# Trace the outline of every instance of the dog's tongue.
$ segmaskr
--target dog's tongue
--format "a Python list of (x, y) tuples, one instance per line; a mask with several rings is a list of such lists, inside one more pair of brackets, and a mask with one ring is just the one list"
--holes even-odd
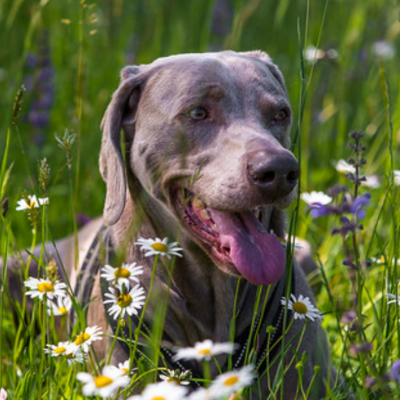
[(229, 249), (229, 254), (232, 262), (240, 273), (250, 282), (257, 285), (265, 285), (273, 283), (279, 280), (283, 274), (286, 263), (285, 251), (281, 243), (275, 235), (268, 234), (253, 213), (249, 212), (245, 212), (238, 214), (213, 210), (209, 208), (210, 215), (218, 228), (222, 247)]

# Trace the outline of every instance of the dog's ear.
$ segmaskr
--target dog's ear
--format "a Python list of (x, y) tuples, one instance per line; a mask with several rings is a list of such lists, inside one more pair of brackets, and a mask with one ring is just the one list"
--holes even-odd
[(105, 224), (112, 225), (118, 221), (124, 209), (126, 196), (126, 175), (124, 161), (122, 155), (120, 140), (121, 140), (120, 132), (123, 124), (133, 124), (138, 103), (139, 102), (141, 87), (144, 81), (144, 74), (141, 73), (140, 67), (133, 66), (124, 68), (121, 73), (121, 82), (119, 87), (115, 92), (102, 120), (101, 127), (103, 131), (102, 142), (99, 162), (101, 175), (107, 186), (107, 191), (103, 215)]
[(272, 60), (269, 55), (262, 51), (256, 51), (245, 52), (241, 54), (245, 54), (244, 55), (257, 58), (264, 62), (274, 77), (286, 92), (288, 92), (287, 91), (283, 75), (277, 66), (277, 65), (272, 62)]

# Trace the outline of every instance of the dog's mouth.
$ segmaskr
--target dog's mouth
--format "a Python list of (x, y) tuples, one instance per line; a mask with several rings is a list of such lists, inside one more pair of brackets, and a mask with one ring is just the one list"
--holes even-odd
[(258, 285), (265, 285), (273, 283), (279, 280), (283, 274), (286, 263), (285, 251), (279, 239), (273, 234), (267, 232), (261, 222), (262, 218), (261, 210), (257, 209), (239, 212), (220, 211), (213, 209), (186, 189), (182, 189), (177, 197), (176, 195), (178, 210), (186, 226), (208, 251), (210, 256), (220, 268), (235, 275), (242, 276), (252, 283)]

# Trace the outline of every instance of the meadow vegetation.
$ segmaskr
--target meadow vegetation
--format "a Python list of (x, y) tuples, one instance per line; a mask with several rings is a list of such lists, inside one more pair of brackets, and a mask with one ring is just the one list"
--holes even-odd
[[(298, 199), (288, 210), (289, 240), (295, 236), (308, 239), (320, 269), (309, 278), (317, 289), (316, 306), (324, 315), (323, 325), (327, 333), (334, 363), (358, 399), (400, 399), (400, 295), (399, 291), (400, 239), (400, 88), (399, 70), (400, 50), (400, 6), (396, 0), (307, 0), (289, 1), (235, 0), (217, 1), (157, 0), (115, 1), (99, 0), (2, 0), (0, 4), (0, 200), (3, 206), (0, 221), (0, 255), (4, 260), (19, 250), (64, 237), (102, 213), (105, 189), (97, 168), (101, 139), (100, 122), (112, 94), (119, 82), (119, 72), (124, 65), (148, 63), (158, 57), (185, 52), (199, 52), (229, 49), (240, 51), (258, 49), (268, 52), (284, 74), (293, 109), (292, 150), (302, 164)], [(48, 315), (45, 304), (39, 300), (25, 318), (26, 296), (21, 305), (10, 297), (5, 269), (1, 277), (0, 310), (0, 385), (11, 399), (81, 399), (85, 379), (86, 363), (71, 363), (52, 356), (52, 346), (62, 340), (55, 328), (55, 320), (61, 320), (61, 330), (66, 331), (66, 316)], [(330, 196), (330, 202), (311, 206), (300, 195), (320, 190)], [(33, 200), (29, 195), (48, 200), (48, 204), (17, 211)], [(143, 368), (133, 374), (130, 389), (149, 375)], [(129, 384), (120, 376), (114, 375), (117, 390)], [(147, 307), (138, 291), (138, 308)], [(299, 388), (299, 398), (307, 398), (307, 389)], [(339, 400), (341, 395), (334, 391), (327, 398)], [(339, 160), (344, 160), (350, 165), (339, 167)], [(169, 395), (178, 399), (183, 393), (165, 394)], [(42, 265), (51, 276), (51, 266)], [(91, 353), (88, 361), (98, 362)], [(174, 377), (183, 382), (188, 376)]]

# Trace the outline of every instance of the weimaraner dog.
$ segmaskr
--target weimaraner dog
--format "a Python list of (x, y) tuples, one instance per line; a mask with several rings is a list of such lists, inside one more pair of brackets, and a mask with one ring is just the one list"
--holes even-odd
[[(225, 51), (216, 53), (176, 55), (159, 59), (150, 64), (126, 67), (122, 72), (120, 85), (114, 94), (102, 123), (103, 136), (100, 158), (100, 170), (107, 187), (103, 218), (87, 225), (79, 233), (79, 264), (86, 263), (88, 250), (101, 227), (105, 225), (111, 248), (127, 263), (137, 262), (145, 268), (140, 283), (148, 290), (154, 259), (146, 258), (135, 243), (138, 237), (178, 239), (184, 255), (176, 260), (172, 271), (170, 261), (161, 257), (155, 279), (154, 302), (150, 301), (144, 320), (151, 321), (159, 298), (170, 286), (169, 302), (164, 329), (164, 350), (180, 346), (186, 347), (209, 338), (215, 342), (228, 342), (232, 318), (236, 306), (235, 342), (240, 346), (233, 357), (233, 367), (241, 367), (246, 348), (254, 311), (258, 312), (257, 346), (252, 351), (252, 359), (263, 378), (249, 398), (266, 399), (274, 386), (283, 390), (283, 399), (294, 399), (298, 390), (299, 372), (294, 366), (306, 354), (301, 381), (305, 392), (313, 379), (313, 387), (308, 399), (324, 398), (327, 387), (333, 388), (337, 372), (330, 366), (326, 337), (318, 321), (307, 322), (304, 335), (305, 320), (296, 319), (281, 303), (282, 297), (289, 293), (307, 296), (314, 302), (313, 295), (302, 271), (296, 261), (286, 263), (286, 251), (278, 237), (285, 236), (285, 220), (282, 210), (295, 198), (300, 166), (288, 148), (290, 143), (291, 110), (282, 74), (266, 53), (258, 51), (240, 53)], [(58, 242), (58, 251), (72, 285), (82, 290), (85, 284), (74, 268), (73, 238)], [(91, 295), (96, 299), (88, 309), (88, 325), (107, 327), (99, 281), (97, 277)], [(264, 285), (264, 295), (271, 284), (265, 314), (255, 309), (258, 285)], [(115, 359), (122, 361), (127, 358), (123, 346), (116, 346)], [(193, 373), (201, 377), (201, 364), (190, 363)], [(275, 328), (267, 348), (267, 326)], [(284, 339), (285, 345), (283, 353), (281, 335), (292, 324)], [(264, 366), (266, 358), (272, 363), (267, 373)], [(182, 367), (181, 363), (177, 366), (170, 358), (171, 368)], [(218, 359), (221, 366), (225, 364), (226, 356)], [(124, 133), (121, 147), (121, 129)]]

